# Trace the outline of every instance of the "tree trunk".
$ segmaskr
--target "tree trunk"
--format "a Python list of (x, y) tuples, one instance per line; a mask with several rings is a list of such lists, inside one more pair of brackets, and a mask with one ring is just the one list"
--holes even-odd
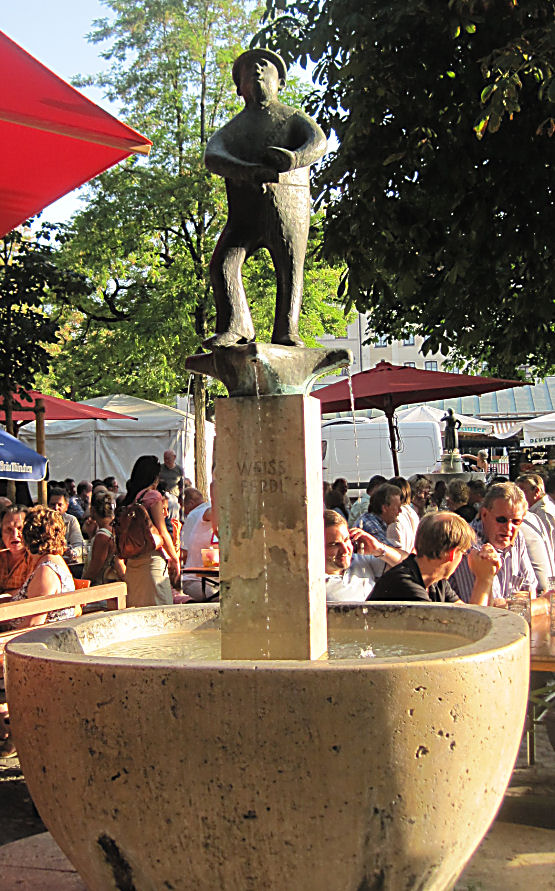
[(207, 501), (208, 498), (208, 482), (206, 468), (206, 433), (205, 420), (206, 398), (206, 386), (204, 376), (195, 374), (193, 377), (193, 392), (195, 415), (195, 487), (200, 490)]
[[(35, 441), (36, 445), (36, 451), (40, 454), (46, 457), (45, 433), (45, 409), (44, 400), (38, 398), (35, 405), (36, 437)], [(47, 485), (46, 480), (40, 480), (37, 485), (38, 504), (42, 504), (43, 506), (47, 506)]]

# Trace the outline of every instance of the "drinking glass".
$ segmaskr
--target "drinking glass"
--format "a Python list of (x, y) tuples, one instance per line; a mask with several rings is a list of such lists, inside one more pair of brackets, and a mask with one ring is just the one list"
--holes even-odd
[(214, 568), (219, 566), (219, 548), (214, 546), (205, 549), (201, 549), (201, 555), (203, 567), (208, 568)]
[(530, 591), (521, 590), (512, 592), (507, 599), (507, 608), (511, 611), (523, 617), (527, 622), (530, 627), (531, 625), (531, 600)]

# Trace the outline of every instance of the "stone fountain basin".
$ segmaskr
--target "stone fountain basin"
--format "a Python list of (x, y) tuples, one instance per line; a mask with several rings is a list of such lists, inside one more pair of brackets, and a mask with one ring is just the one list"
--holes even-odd
[(218, 620), (217, 605), (154, 607), (90, 616), (33, 630), (8, 644), (6, 651), (8, 697), (15, 740), (27, 784), (45, 824), (92, 891), (187, 889), (359, 891), (450, 888), (489, 826), (501, 802), (517, 754), (526, 708), (529, 672), (528, 626), (520, 617), (503, 610), (408, 604), (331, 607), (328, 625), (341, 628), (376, 628), (441, 630), (466, 635), (469, 644), (426, 656), (328, 662), (258, 661), (183, 663), (95, 656), (91, 651), (114, 640), (214, 625)]

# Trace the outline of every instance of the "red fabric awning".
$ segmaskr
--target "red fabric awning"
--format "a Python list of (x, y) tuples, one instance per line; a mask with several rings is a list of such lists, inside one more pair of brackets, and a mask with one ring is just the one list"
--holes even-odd
[[(353, 375), (350, 382), (355, 410), (374, 408), (382, 409), (387, 415), (395, 476), (399, 475), (397, 452), (397, 440), (394, 428), (394, 410), (401, 405), (475, 394), (480, 394), (518, 386), (523, 386), (525, 382), (520, 381), (426, 370), (405, 366), (398, 366), (382, 360), (373, 368)], [(344, 378), (311, 394), (321, 401), (321, 409), (324, 413), (347, 411), (351, 410), (351, 391), (348, 380)]]
[[(29, 391), (28, 394), (13, 395), (13, 421), (18, 422), (35, 421), (35, 404), (37, 399), (41, 399), (44, 403), (46, 420), (72, 420), (95, 419), (137, 419), (130, 416), (93, 406), (43, 394), (36, 391)], [(4, 398), (0, 395), (0, 421), (6, 420), (3, 405)]]
[[(377, 408), (391, 414), (394, 409), (400, 405), (430, 401), (468, 395), (485, 393), (525, 385), (522, 381), (426, 370), (405, 366), (397, 366), (381, 360), (374, 368), (352, 375), (352, 384), (355, 409)], [(322, 412), (332, 412), (349, 411), (351, 407), (349, 384), (348, 379), (343, 378), (339, 381), (311, 393), (322, 402)]]
[(2, 163), (0, 167), (0, 237), (46, 206), (135, 152), (149, 153), (151, 142), (95, 104), (39, 62), (0, 31), (0, 138), (2, 146)]

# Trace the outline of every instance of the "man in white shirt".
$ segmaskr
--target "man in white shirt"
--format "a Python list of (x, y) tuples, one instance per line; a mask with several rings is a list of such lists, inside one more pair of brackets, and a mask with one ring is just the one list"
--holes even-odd
[[(202, 549), (211, 547), (213, 534), (212, 521), (212, 511), (210, 503), (206, 503), (190, 513), (188, 518), (195, 514), (194, 521), (187, 540), (186, 556), (184, 568), (202, 566)], [(182, 592), (196, 601), (204, 601), (211, 598), (214, 593), (213, 589), (203, 584), (202, 577), (185, 574), (182, 580)]]
[(545, 484), (543, 478), (538, 474), (531, 473), (519, 476), (516, 482), (519, 488), (523, 491), (527, 501), (529, 510), (541, 520), (545, 527), (551, 542), (553, 549), (555, 553), (555, 505), (547, 495), (545, 491)]
[(537, 593), (547, 592), (551, 586), (549, 582), (549, 578), (555, 578), (555, 557), (549, 535), (545, 526), (537, 515), (528, 509), (525, 515), (520, 529), (523, 535), (530, 560), (538, 582)]
[(181, 562), (183, 566), (187, 558), (187, 552), (189, 549), (189, 539), (196, 523), (205, 510), (210, 507), (210, 501), (205, 501), (201, 492), (193, 487), (187, 487), (183, 493), (183, 510), (185, 517), (181, 531), (180, 539), (181, 557)]
[[(382, 575), (387, 565), (393, 566), (405, 556), (396, 549), (383, 544), (373, 536), (358, 528), (349, 529), (346, 520), (334, 510), (325, 510), (324, 514), (326, 599), (328, 603), (353, 602), (364, 602), (371, 592), (377, 578)], [(354, 554), (353, 543), (357, 545), (358, 553)]]

